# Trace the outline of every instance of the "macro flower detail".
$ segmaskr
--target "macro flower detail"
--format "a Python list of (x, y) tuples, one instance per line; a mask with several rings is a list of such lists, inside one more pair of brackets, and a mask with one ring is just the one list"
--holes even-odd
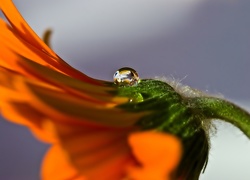
[(11, 0), (0, 0), (0, 8), (9, 22), (0, 19), (0, 102), (1, 114), (9, 121), (28, 127), (38, 139), (51, 144), (51, 146), (43, 160), (41, 174), (43, 180), (62, 180), (66, 179), (83, 180), (95, 180), (99, 179), (110, 180), (128, 179), (139, 180), (189, 179), (193, 180), (198, 179), (200, 174), (205, 168), (208, 160), (209, 146), (209, 130), (211, 126), (211, 119), (220, 119), (231, 123), (239, 128), (250, 138), (250, 117), (249, 113), (235, 105), (223, 99), (208, 96), (199, 91), (186, 86), (180, 87), (174, 82), (169, 82), (153, 79), (140, 79), (136, 71), (131, 68), (121, 68), (114, 74), (114, 82), (110, 82), (94, 79), (73, 68), (60, 58), (48, 45), (48, 38), (43, 42), (33, 31), (21, 16)]

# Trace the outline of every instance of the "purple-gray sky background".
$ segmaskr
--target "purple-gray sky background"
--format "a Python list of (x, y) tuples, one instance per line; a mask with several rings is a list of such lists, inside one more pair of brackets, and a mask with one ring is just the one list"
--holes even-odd
[[(60, 56), (76, 68), (93, 77), (110, 81), (116, 69), (125, 66), (135, 68), (142, 78), (158, 76), (172, 76), (178, 79), (182, 79), (183, 83), (199, 89), (213, 93), (221, 93), (227, 98), (237, 101), (241, 105), (250, 109), (250, 81), (246, 78), (250, 76), (250, 19), (250, 0), (141, 0), (108, 0), (102, 1), (94, 0), (90, 1), (84, 0), (64, 1), (60, 0), (48, 1), (28, 0), (22, 1), (14, 0), (17, 6), (32, 28), (40, 35), (48, 27), (53, 29), (52, 46)], [(20, 127), (1, 120), (0, 125), (0, 179), (11, 180), (29, 180), (38, 179), (39, 164), (46, 147), (34, 140), (28, 131)], [(250, 173), (247, 169), (250, 165), (250, 143), (240, 132), (227, 125), (220, 125), (217, 137), (212, 140), (211, 160), (204, 176), (200, 177), (202, 180), (221, 179), (237, 179), (246, 180), (250, 178)]]

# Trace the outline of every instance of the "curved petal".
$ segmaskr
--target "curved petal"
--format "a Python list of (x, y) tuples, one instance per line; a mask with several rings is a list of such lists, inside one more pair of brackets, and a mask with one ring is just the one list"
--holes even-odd
[[(16, 91), (28, 97), (25, 101), (38, 110), (42, 109), (48, 116), (61, 122), (71, 119), (70, 122), (74, 122), (74, 119), (78, 119), (78, 122), (82, 122), (84, 121), (90, 123), (98, 124), (103, 126), (104, 125), (111, 127), (122, 127), (134, 125), (139, 119), (147, 113), (145, 112), (128, 112), (119, 108), (115, 108), (111, 105), (102, 105), (84, 100), (85, 99), (78, 98), (64, 92), (60, 89), (52, 88), (51, 87), (47, 88), (45, 83), (38, 83), (34, 81), (29, 80), (24, 77), (16, 77), (20, 80), (12, 79), (15, 84)], [(12, 96), (8, 96), (9, 99), (15, 100), (18, 97)], [(106, 119), (102, 119), (103, 116)]]
[(87, 180), (87, 178), (79, 173), (76, 168), (75, 168), (67, 157), (66, 153), (63, 150), (59, 145), (53, 145), (49, 150), (46, 155), (43, 162), (41, 176), (43, 180), (52, 180), (50, 179), (57, 180)]
[(0, 8), (3, 12), (6, 17), (12, 26), (15, 30), (16, 33), (23, 39), (30, 44), (38, 49), (43, 50), (44, 50), (49, 53), (52, 57), (57, 58), (57, 55), (44, 43), (30, 27), (20, 14), (19, 12), (11, 0), (1, 0), (0, 4)]
[(29, 104), (13, 102), (8, 102), (10, 103), (6, 103), (2, 109), (2, 115), (7, 119), (12, 122), (22, 125), (27, 126), (31, 131), (34, 135), (36, 137), (40, 140), (49, 143), (54, 143), (58, 141), (57, 137), (56, 137), (54, 129), (51, 126), (51, 120), (44, 114), (31, 107)]
[[(124, 167), (134, 161), (127, 143), (127, 138), (128, 134), (133, 130), (131, 129), (122, 129), (112, 130), (102, 129), (80, 126), (65, 125), (56, 123), (54, 125), (58, 138), (60, 141), (61, 149), (64, 153), (63, 157), (60, 152), (61, 158), (67, 158), (68, 164), (73, 170), (75, 167), (75, 174), (79, 174), (84, 175), (87, 179), (94, 180), (99, 180), (101, 176), (102, 180), (113, 180), (122, 179), (125, 175)], [(45, 162), (48, 162), (43, 165), (44, 170), (52, 165), (52, 169), (57, 166), (58, 161), (54, 161), (58, 155), (57, 152), (52, 153), (46, 157)], [(46, 176), (48, 177), (50, 176), (45, 174)]]
[(84, 99), (87, 99), (96, 103), (99, 104), (112, 103), (110, 102), (114, 101), (114, 105), (116, 105), (115, 102), (118, 103), (123, 103), (128, 102), (128, 98), (115, 98), (115, 93), (111, 94), (111, 92), (117, 90), (111, 84), (106, 82), (106, 84), (102, 83), (99, 84), (101, 85), (95, 85), (84, 82), (81, 81), (68, 76), (41, 65), (37, 63), (27, 59), (23, 59), (19, 61), (20, 67), (30, 75), (30, 76), (35, 77), (41, 81), (44, 81), (48, 83), (53, 84), (56, 86), (68, 91), (69, 92)]
[(0, 27), (1, 31), (0, 36), (0, 40), (1, 44), (0, 48), (1, 52), (6, 52), (0, 56), (0, 61), (3, 61), (7, 59), (11, 59), (16, 61), (19, 59), (14, 55), (19, 54), (27, 58), (32, 60), (37, 61), (42, 64), (45, 64), (52, 68), (64, 73), (75, 78), (94, 84), (99, 84), (96, 80), (87, 76), (69, 65), (64, 61), (52, 50), (43, 42), (29, 26), (16, 8), (11, 0), (0, 0), (0, 8), (8, 20), (12, 27), (9, 26), (1, 20)]
[(174, 136), (163, 133), (156, 132), (152, 131), (145, 131), (147, 132), (134, 133), (129, 136), (129, 143), (132, 149), (133, 153), (135, 157), (142, 166), (133, 166), (128, 167), (128, 171), (129, 177), (135, 180), (161, 180), (172, 179), (171, 175), (177, 166), (181, 158), (181, 144), (179, 140)]

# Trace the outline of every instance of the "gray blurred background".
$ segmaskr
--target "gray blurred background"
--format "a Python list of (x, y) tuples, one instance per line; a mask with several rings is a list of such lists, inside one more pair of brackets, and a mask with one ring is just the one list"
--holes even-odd
[[(171, 76), (182, 81), (182, 83), (214, 94), (223, 94), (225, 98), (232, 100), (236, 103), (250, 110), (250, 83), (248, 78), (250, 74), (250, 0), (119, 0), (90, 0), (74, 0), (70, 1), (62, 0), (45, 0), (41, 1), (35, 0), (26, 0), (22, 1), (14, 0), (16, 5), (32, 28), (40, 35), (48, 28), (53, 28), (52, 45), (54, 50), (70, 64), (88, 75), (99, 79), (112, 80), (113, 73), (120, 67), (129, 66), (137, 70), (141, 78), (160, 76)], [(36, 141), (27, 129), (23, 128), (0, 119), (0, 179), (7, 180), (35, 180), (39, 179), (40, 162), (45, 151), (48, 146)], [(243, 134), (228, 124), (219, 123), (218, 132), (212, 139), (212, 146), (209, 163), (205, 174), (201, 176), (200, 180), (233, 180), (237, 179), (246, 180), (250, 179), (250, 142)]]

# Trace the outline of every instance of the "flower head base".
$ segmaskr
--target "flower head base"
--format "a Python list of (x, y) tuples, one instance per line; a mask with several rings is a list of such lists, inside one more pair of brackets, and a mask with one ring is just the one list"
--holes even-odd
[(35, 34), (21, 16), (10, 0), (1, 0), (0, 7), (11, 25), (0, 19), (0, 51), (5, 53), (0, 53), (0, 106), (2, 114), (8, 120), (28, 127), (39, 139), (53, 144), (43, 162), (42, 175), (43, 179), (94, 179), (114, 180), (121, 179), (154, 179), (158, 180), (165, 179), (198, 179), (201, 172), (207, 162), (209, 148), (207, 128), (211, 118), (217, 118), (222, 119), (239, 127), (250, 138), (250, 114), (233, 104), (225, 100), (202, 95), (194, 90), (191, 96), (178, 91), (172, 86), (162, 81), (150, 79), (139, 80), (137, 73), (132, 69), (120, 69), (114, 77), (118, 86), (112, 82), (108, 82), (91, 78), (68, 65)]

